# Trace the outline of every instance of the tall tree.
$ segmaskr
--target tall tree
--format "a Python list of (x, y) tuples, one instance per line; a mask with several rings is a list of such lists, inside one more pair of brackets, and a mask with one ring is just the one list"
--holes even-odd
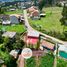
[(63, 16), (61, 20), (61, 21), (63, 25), (67, 25), (67, 4), (65, 3), (63, 8), (62, 15)]
[(46, 0), (39, 0), (39, 5), (38, 6), (40, 10), (41, 12), (43, 8), (46, 3)]
[(63, 26), (63, 32), (66, 38), (67, 41), (67, 29), (66, 31), (67, 25), (67, 3), (65, 3), (63, 9), (62, 14), (61, 23)]

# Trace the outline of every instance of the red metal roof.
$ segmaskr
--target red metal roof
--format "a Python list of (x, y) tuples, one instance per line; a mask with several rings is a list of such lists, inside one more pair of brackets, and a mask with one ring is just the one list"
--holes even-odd
[(30, 44), (37, 44), (38, 40), (38, 38), (29, 37), (28, 39), (27, 37), (27, 43)]

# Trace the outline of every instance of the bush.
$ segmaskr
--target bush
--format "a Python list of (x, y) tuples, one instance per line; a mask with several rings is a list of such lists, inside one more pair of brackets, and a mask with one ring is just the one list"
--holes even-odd
[(54, 57), (51, 55), (47, 54), (46, 56), (41, 57), (40, 62), (41, 62), (39, 67), (53, 67)]
[(62, 59), (58, 58), (57, 63), (57, 67), (67, 67), (67, 61), (66, 61)]
[(35, 59), (36, 58), (32, 57), (31, 58), (26, 60), (26, 67), (35, 67), (36, 66)]

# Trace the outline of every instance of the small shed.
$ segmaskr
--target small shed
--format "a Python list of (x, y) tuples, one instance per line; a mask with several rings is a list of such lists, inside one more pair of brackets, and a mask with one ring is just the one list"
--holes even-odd
[(19, 50), (12, 50), (10, 53), (10, 55), (14, 57), (14, 58), (18, 58), (17, 57)]
[(4, 32), (2, 36), (12, 38), (14, 38), (16, 34), (16, 32), (12, 32), (6, 31), (8, 32)]
[(3, 25), (5, 25), (10, 24), (10, 20), (9, 15), (0, 15), (1, 20)]
[(17, 9), (14, 8), (12, 8), (8, 10), (12, 11), (15, 11)]
[(40, 18), (39, 15), (39, 9), (38, 11), (37, 7), (33, 6), (27, 9), (28, 13), (29, 11), (29, 16), (33, 19), (39, 19)]

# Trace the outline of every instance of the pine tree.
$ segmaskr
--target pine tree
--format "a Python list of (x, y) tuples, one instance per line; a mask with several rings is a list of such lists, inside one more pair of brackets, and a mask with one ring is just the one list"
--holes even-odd
[(67, 4), (65, 2), (63, 9), (62, 14), (63, 18), (62, 16), (62, 21), (64, 25), (67, 25)]

